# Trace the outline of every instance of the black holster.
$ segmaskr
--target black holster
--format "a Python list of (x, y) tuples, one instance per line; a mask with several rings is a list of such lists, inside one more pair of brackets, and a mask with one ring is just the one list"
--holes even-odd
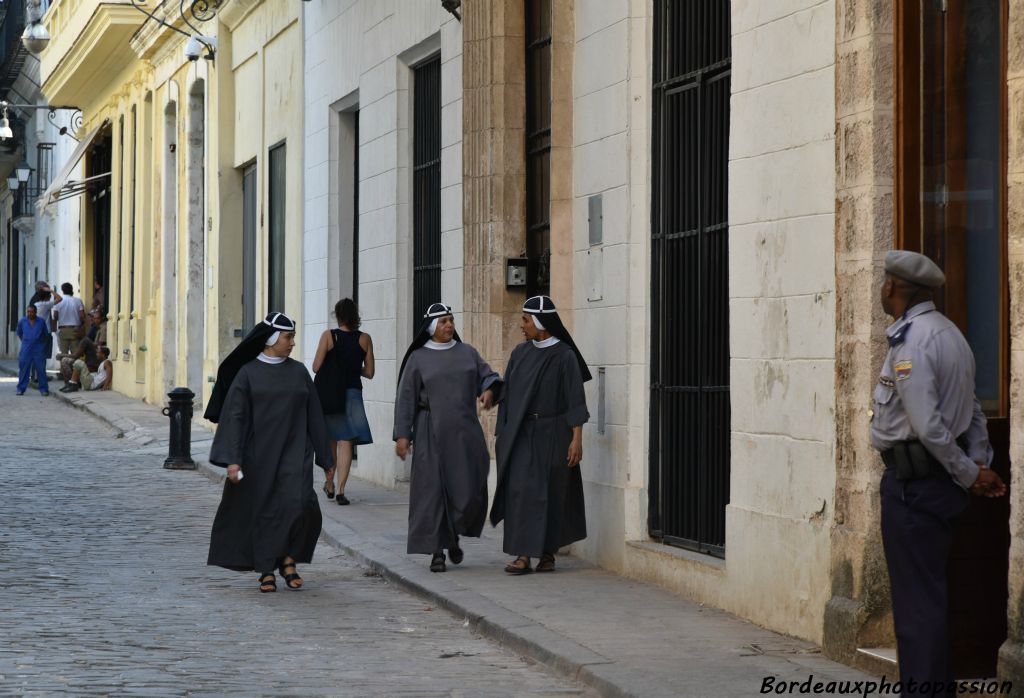
[[(909, 440), (896, 443), (891, 449), (881, 452), (881, 457), (887, 468), (893, 469), (897, 480), (902, 481), (909, 481), (935, 477), (949, 477), (948, 471), (927, 449), (919, 440)], [(957, 445), (966, 452), (965, 438), (962, 436), (957, 439)]]

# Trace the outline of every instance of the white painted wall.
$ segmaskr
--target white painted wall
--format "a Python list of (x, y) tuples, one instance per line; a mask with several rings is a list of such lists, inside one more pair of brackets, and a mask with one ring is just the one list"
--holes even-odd
[(411, 66), (440, 52), (442, 64), (442, 291), (447, 302), (462, 311), (462, 26), (434, 0), (407, 0), (397, 3), (368, 0), (314, 0), (303, 4), (305, 15), (305, 185), (304, 189), (303, 360), (310, 365), (320, 333), (334, 325), (333, 304), (349, 290), (340, 286), (348, 271), (327, 268), (344, 262), (344, 256), (335, 253), (347, 200), (342, 182), (339, 125), (341, 111), (359, 106), (359, 298), (364, 330), (373, 336), (377, 377), (364, 383), (364, 402), (376, 444), (360, 448), (355, 473), (364, 478), (390, 485), (406, 476), (407, 466), (394, 457), (391, 439), (398, 365), (411, 338), (411, 201), (412, 124)]
[(729, 607), (761, 624), (820, 641), (824, 608), (830, 593), (830, 533), (835, 483), (835, 258), (834, 235), (835, 193), (835, 0), (796, 0), (774, 3), (745, 0), (732, 3), (733, 61), (729, 183), (732, 430), (731, 502), (727, 511), (727, 563), (730, 583), (738, 596)]
[[(646, 475), (647, 347), (645, 323), (649, 293), (648, 271), (649, 205), (648, 185), (650, 80), (647, 38), (649, 24), (646, 3), (608, 2), (576, 3), (573, 113), (574, 279), (573, 309), (575, 337), (596, 378), (586, 386), (591, 419), (585, 430), (584, 480), (589, 538), (575, 546), (574, 551), (613, 569), (622, 569), (625, 540), (646, 537)], [(597, 193), (602, 196), (603, 245), (589, 246), (588, 199)], [(606, 433), (598, 434), (598, 368), (605, 368)]]
[[(647, 541), (649, 322), (651, 11), (646, 2), (577, 3), (574, 78), (574, 316), (577, 341), (592, 367), (606, 368), (606, 434), (596, 433), (597, 380), (587, 385), (592, 421), (586, 428), (584, 465), (589, 537), (573, 550), (606, 566), (655, 581), (778, 630), (820, 641), (823, 609), (829, 594), (829, 534), (834, 486), (834, 240), (835, 0), (735, 0), (732, 4), (733, 56), (729, 181), (732, 422), (731, 504), (727, 508), (726, 561), (628, 541)], [(587, 199), (602, 193), (604, 245), (589, 247)]]

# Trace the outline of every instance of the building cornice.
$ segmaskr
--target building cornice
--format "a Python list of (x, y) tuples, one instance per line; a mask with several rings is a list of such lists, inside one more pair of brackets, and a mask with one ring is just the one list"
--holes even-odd
[(122, 72), (123, 68), (139, 58), (130, 45), (130, 39), (145, 18), (130, 4), (98, 2), (86, 20), (76, 15), (65, 21), (63, 30), (70, 36), (54, 35), (54, 39), (42, 56), (42, 91), (50, 103), (83, 105), (106, 87), (110, 81)]

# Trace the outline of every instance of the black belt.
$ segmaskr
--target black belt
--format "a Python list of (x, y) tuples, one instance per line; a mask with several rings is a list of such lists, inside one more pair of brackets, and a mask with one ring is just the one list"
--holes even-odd
[(421, 411), (425, 411), (429, 412), (430, 410), (429, 404), (423, 403), (419, 403), (417, 408)]
[(58, 325), (58, 329), (72, 328), (73, 329), (77, 328), (81, 325), (64, 325), (62, 326)]
[[(949, 472), (928, 450), (919, 440), (909, 440), (895, 443), (892, 448), (881, 452), (881, 457), (887, 468), (894, 471), (897, 480), (906, 481), (938, 477), (950, 477)], [(957, 440), (958, 446), (966, 452), (967, 446), (965, 436), (961, 435)]]
[(548, 419), (552, 419), (564, 416), (563, 414), (549, 415), (545, 415), (537, 413), (528, 413), (524, 418), (525, 420), (530, 421), (534, 421)]

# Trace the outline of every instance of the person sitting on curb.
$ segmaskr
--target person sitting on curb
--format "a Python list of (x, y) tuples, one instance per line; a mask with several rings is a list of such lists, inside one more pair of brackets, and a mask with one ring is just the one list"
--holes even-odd
[(111, 389), (113, 368), (109, 358), (110, 352), (108, 347), (103, 346), (98, 349), (100, 361), (99, 366), (95, 373), (90, 372), (89, 366), (84, 360), (78, 359), (74, 361), (71, 379), (65, 387), (61, 388), (60, 392), (69, 393), (78, 391), (82, 389), (88, 390), (107, 390)]
[(103, 317), (96, 311), (90, 311), (90, 328), (86, 336), (78, 344), (74, 352), (68, 355), (58, 353), (56, 358), (60, 361), (60, 376), (66, 383), (70, 381), (73, 371), (74, 363), (80, 359), (84, 360), (90, 371), (97, 371), (100, 362), (97, 352), (100, 346), (105, 345), (105, 330), (103, 326)]

